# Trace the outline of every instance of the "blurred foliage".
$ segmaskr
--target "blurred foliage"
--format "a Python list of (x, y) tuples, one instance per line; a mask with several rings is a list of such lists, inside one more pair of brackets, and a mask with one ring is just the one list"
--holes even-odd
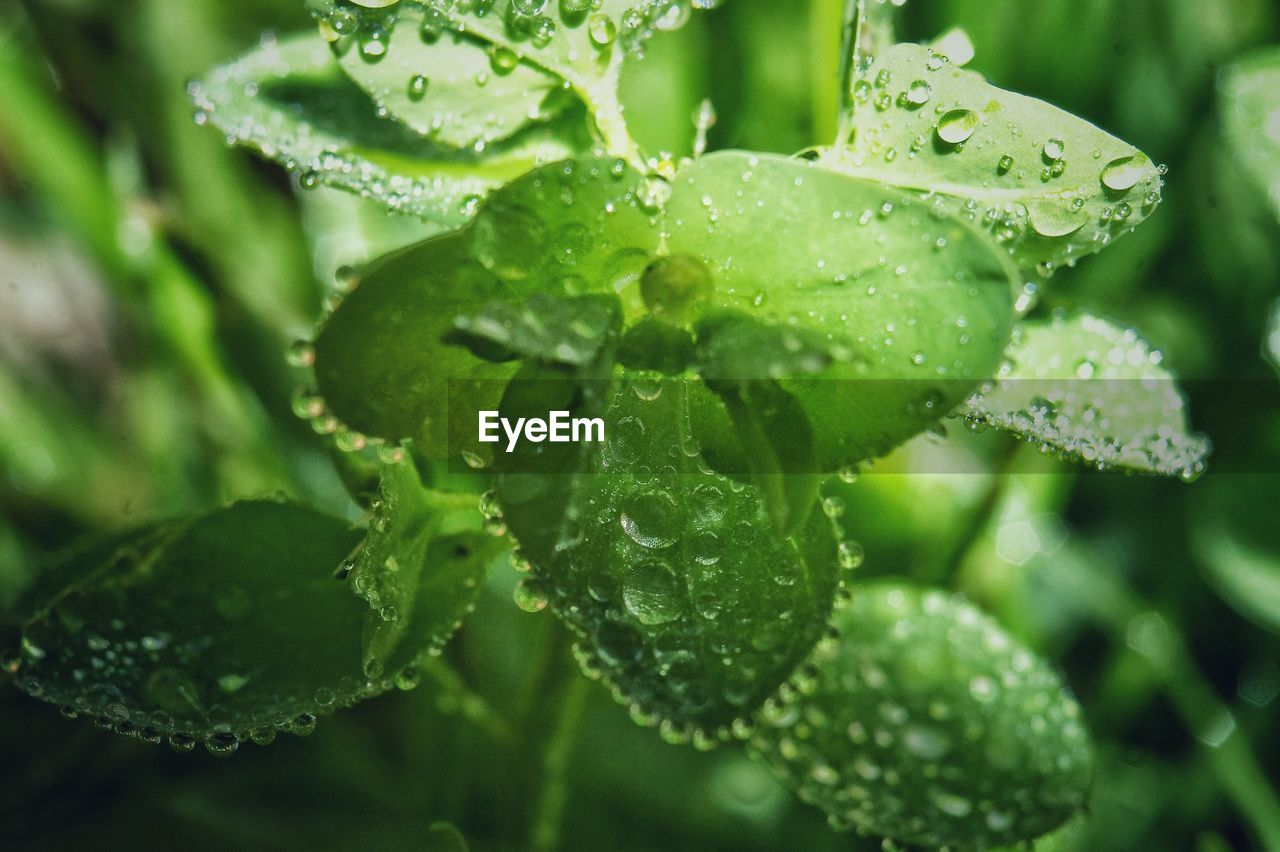
[[(1196, 426), (1216, 442), (1209, 474), (1195, 484), (1079, 472), (953, 423), (954, 443), (919, 439), (841, 490), (848, 532), (866, 547), (865, 576), (903, 576), (964, 591), (1023, 643), (1060, 662), (1101, 750), (1090, 811), (1041, 845), (1051, 849), (1280, 848), (1279, 601), (1280, 408), (1273, 364), (1280, 283), (1280, 229), (1250, 158), (1238, 156), (1223, 133), (1222, 70), (1280, 38), (1280, 13), (1269, 0), (940, 0), (906, 4), (898, 20), (898, 38), (924, 41), (961, 24), (977, 47), (973, 67), (1001, 86), (1044, 99), (1106, 128), (1169, 166), (1164, 205), (1136, 234), (1053, 279), (1038, 312), (1085, 303), (1142, 327), (1186, 382)], [(193, 124), (184, 82), (254, 43), (265, 29), (289, 32), (310, 26), (298, 0), (21, 0), (0, 5), (0, 606), (9, 610), (44, 558), (79, 536), (280, 493), (349, 519), (357, 518), (320, 438), (291, 412), (287, 342), (310, 331), (337, 268), (414, 240), (425, 230), (327, 189), (302, 194), (292, 180)], [(231, 760), (177, 754), (64, 720), (11, 688), (0, 694), (0, 809), (13, 847), (121, 846), (135, 838), (165, 838), (186, 848), (462, 848), (526, 848), (617, 849), (842, 849), (857, 846), (732, 746), (708, 753), (670, 746), (632, 723), (604, 690), (577, 677), (560, 625), (512, 606), (515, 572), (496, 571), (485, 585), (476, 612), (415, 689), (323, 720), (311, 738), (283, 737), (269, 749), (247, 745)], [(709, 96), (718, 113), (710, 144), (790, 153), (835, 133), (840, 1), (735, 0), (654, 43), (647, 60), (627, 69), (624, 84), (637, 137), (645, 148), (689, 152), (695, 106)], [(973, 474), (896, 475), (938, 467), (937, 455)]]

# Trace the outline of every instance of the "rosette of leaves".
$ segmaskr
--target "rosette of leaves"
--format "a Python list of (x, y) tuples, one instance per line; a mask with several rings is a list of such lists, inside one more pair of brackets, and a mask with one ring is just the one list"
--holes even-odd
[[(822, 479), (884, 454), (955, 412), (1097, 466), (1195, 478), (1209, 445), (1189, 430), (1185, 402), (1161, 356), (1132, 331), (1086, 314), (1030, 320), (1027, 281), (1104, 248), (1150, 215), (1160, 199), (1160, 172), (1141, 151), (1044, 102), (998, 89), (925, 46), (895, 45), (853, 68), (839, 137), (808, 159), (726, 150), (673, 165), (644, 159), (627, 133), (617, 95), (618, 70), (654, 31), (679, 25), (693, 4), (636, 0), (311, 0), (320, 35), (272, 41), (192, 87), (203, 120), (304, 174), (303, 182), (341, 185), (437, 223), (443, 233), (367, 265), (315, 339), (316, 409), (343, 424), (342, 434), (413, 443), (416, 455), (492, 477), (487, 520), (516, 539), (528, 609), (546, 602), (577, 636), (583, 668), (606, 681), (639, 720), (705, 744), (730, 732), (749, 735), (800, 793), (845, 823), (910, 842), (1004, 842), (1040, 834), (1080, 806), (1087, 781), (1088, 739), (1047, 667), (969, 608), (926, 596), (840, 589), (850, 543), (818, 497)], [(388, 480), (347, 589), (328, 575), (363, 534), (294, 506), (247, 504), (108, 544), (70, 563), (32, 612), (22, 676), (30, 691), (116, 721), (223, 734), (316, 712), (320, 686), (335, 706), (377, 691), (452, 628), (492, 547), (479, 533), (480, 514), (399, 473)], [(285, 650), (321, 642), (297, 672), (253, 668), (240, 642), (266, 628), (253, 607), (233, 631), (165, 620), (193, 564), (209, 584), (254, 575), (263, 553), (329, 621), (323, 638), (291, 625)], [(158, 600), (144, 627), (221, 641), (163, 645), (165, 669), (222, 672), (153, 696), (140, 668), (81, 688), (74, 672), (125, 604)], [(607, 421), (603, 445), (535, 444), (510, 453), (475, 439), (475, 413), (492, 408), (514, 415), (563, 410)], [(933, 698), (954, 707), (862, 785), (863, 761), (886, 756), (846, 735), (876, 712), (923, 723)], [(924, 671), (917, 686), (878, 687), (867, 670)], [(269, 549), (275, 535), (308, 542), (306, 558)], [(931, 782), (906, 796), (890, 790), (888, 773)], [(254, 535), (201, 537), (230, 518)], [(986, 777), (976, 800), (959, 801), (969, 777)], [(133, 662), (148, 635), (121, 637)], [(277, 597), (247, 594), (267, 617)], [(914, 651), (897, 633), (921, 637)]]

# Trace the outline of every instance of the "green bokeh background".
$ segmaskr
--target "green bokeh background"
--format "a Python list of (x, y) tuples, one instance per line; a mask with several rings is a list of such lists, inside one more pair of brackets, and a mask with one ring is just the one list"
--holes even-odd
[[(1222, 139), (1216, 84), (1221, 67), (1280, 39), (1280, 9), (1266, 0), (915, 0), (899, 12), (897, 37), (923, 41), (959, 24), (973, 37), (976, 67), (999, 85), (1043, 99), (1092, 121), (1170, 166), (1162, 207), (1137, 232), (1053, 279), (1038, 311), (1083, 304), (1143, 329), (1188, 383), (1194, 421), (1219, 446), (1209, 474), (1194, 484), (1080, 472), (990, 434), (972, 435), (950, 420), (950, 443), (923, 437), (847, 489), (847, 528), (867, 549), (866, 576), (896, 575), (963, 591), (1064, 671), (1098, 740), (1100, 772), (1089, 813), (1041, 845), (1049, 849), (1280, 849), (1280, 384), (1265, 342), (1280, 291), (1280, 224)], [(330, 190), (302, 193), (282, 170), (226, 146), (215, 130), (193, 124), (184, 81), (251, 47), (265, 30), (286, 32), (310, 26), (300, 0), (7, 0), (0, 8), (0, 614), (8, 610), (44, 556), (82, 535), (280, 492), (355, 519), (324, 442), (290, 412), (290, 392), (304, 377), (283, 358), (289, 342), (310, 332), (337, 268), (418, 238), (426, 229)], [(703, 754), (636, 727), (601, 687), (576, 677), (560, 625), (512, 605), (515, 571), (496, 572), (438, 672), (417, 688), (323, 719), (310, 738), (283, 736), (271, 747), (245, 746), (231, 759), (174, 754), (96, 729), (0, 684), (0, 828), (10, 848), (175, 844), (187, 848), (459, 848), (451, 824), (473, 849), (517, 849), (557, 839), (565, 849), (877, 849), (879, 843), (833, 832), (735, 746)], [(647, 150), (688, 154), (696, 105), (709, 96), (719, 113), (710, 144), (790, 153), (833, 136), (841, 0), (733, 0), (659, 40), (625, 81), (635, 133)], [(973, 462), (1006, 474), (885, 475)], [(582, 712), (566, 717), (555, 697), (581, 692)]]

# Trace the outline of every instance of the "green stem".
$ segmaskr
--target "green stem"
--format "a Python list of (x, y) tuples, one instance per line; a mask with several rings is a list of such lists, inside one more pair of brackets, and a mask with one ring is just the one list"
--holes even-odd
[(839, 103), (842, 118), (852, 114), (854, 107), (853, 87), (859, 64), (860, 41), (859, 34), (866, 20), (866, 0), (846, 0), (842, 25), (842, 35), (839, 78), (840, 82)]
[[(1254, 750), (1242, 731), (1235, 728), (1236, 722), (1228, 707), (1218, 697), (1194, 663), (1175, 628), (1170, 624), (1169, 660), (1166, 666), (1154, 663), (1165, 683), (1165, 687), (1183, 721), (1206, 749), (1206, 755), (1227, 797), (1251, 824), (1263, 849), (1280, 849), (1280, 801), (1266, 774), (1258, 763)], [(1211, 740), (1204, 734), (1225, 725), (1225, 740)]]
[(967, 521), (964, 528), (946, 555), (931, 573), (930, 580), (945, 584), (956, 575), (968, 556), (990, 524), (1007, 491), (1007, 485), (1022, 444), (1018, 441), (1010, 440), (1001, 449), (1000, 454), (995, 461), (988, 485), (979, 503)]
[(839, 17), (845, 0), (812, 0), (810, 7), (810, 29), (809, 52), (811, 86), (812, 138), (816, 140), (834, 138), (837, 133), (837, 125), (845, 111), (842, 81), (845, 58), (842, 45), (843, 39), (833, 33), (831, 23)]
[(578, 727), (584, 713), (589, 682), (583, 677), (573, 675), (564, 687), (559, 704), (558, 720), (544, 751), (542, 763), (542, 783), (534, 809), (530, 836), (532, 849), (541, 851), (559, 848), (569, 791), (568, 771)]
[[(558, 848), (568, 794), (568, 768), (589, 684), (580, 674), (571, 654), (572, 637), (561, 625), (552, 624), (544, 642), (538, 674), (534, 679), (522, 735), (525, 747), (519, 761), (524, 768), (521, 796), (528, 804), (524, 828), (526, 845), (535, 851)], [(530, 802), (524, 794), (530, 790), (537, 791)]]
[(487, 703), (483, 698), (468, 687), (459, 673), (439, 658), (426, 657), (419, 667), (423, 674), (430, 678), (441, 692), (451, 698), (461, 716), (474, 724), (500, 743), (509, 744), (516, 742), (515, 732), (504, 718)]

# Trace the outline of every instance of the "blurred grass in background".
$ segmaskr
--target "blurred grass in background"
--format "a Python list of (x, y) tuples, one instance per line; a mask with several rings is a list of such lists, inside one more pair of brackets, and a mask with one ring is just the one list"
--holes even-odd
[[(867, 548), (866, 575), (902, 575), (965, 592), (1065, 670), (1098, 740), (1102, 759), (1091, 813), (1042, 845), (1070, 849), (1280, 848), (1280, 701), (1280, 417), (1274, 392), (1242, 397), (1238, 389), (1276, 386), (1263, 344), (1280, 292), (1280, 226), (1223, 142), (1215, 106), (1219, 68), (1280, 38), (1280, 11), (1268, 0), (919, 0), (901, 10), (898, 38), (923, 41), (960, 24), (978, 49), (973, 65), (999, 85), (1043, 99), (1090, 120), (1170, 165), (1165, 202), (1147, 226), (1052, 280), (1040, 310), (1085, 303), (1144, 330), (1184, 377), (1251, 382), (1190, 382), (1193, 414), (1242, 474), (1206, 476), (1194, 484), (1083, 473), (951, 423), (958, 442), (917, 441), (874, 469), (900, 473), (936, 453), (978, 459), (1006, 475), (865, 476), (847, 490), (847, 527)], [(21, 0), (0, 5), (0, 611), (9, 608), (41, 557), (80, 535), (280, 491), (354, 519), (323, 442), (290, 412), (296, 374), (283, 358), (289, 341), (310, 333), (336, 269), (421, 237), (428, 229), (327, 189), (302, 193), (294, 180), (192, 123), (184, 81), (249, 48), (263, 33), (310, 26), (300, 0)], [(311, 739), (285, 737), (269, 748), (246, 746), (231, 760), (175, 755), (74, 722), (11, 689), (0, 694), (0, 814), (15, 849), (166, 838), (185, 847), (457, 848), (452, 824), (474, 849), (522, 848), (528, 843), (577, 849), (842, 849), (854, 846), (733, 747), (706, 754), (667, 745), (572, 670), (562, 630), (549, 615), (528, 616), (510, 603), (515, 572), (499, 573), (437, 670), (417, 688), (324, 719)], [(835, 121), (841, 0), (734, 0), (656, 42), (626, 81), (635, 133), (647, 150), (689, 154), (697, 104), (709, 96), (718, 113), (711, 146), (791, 152), (831, 138)], [(586, 704), (573, 719), (546, 697), (566, 694)]]

